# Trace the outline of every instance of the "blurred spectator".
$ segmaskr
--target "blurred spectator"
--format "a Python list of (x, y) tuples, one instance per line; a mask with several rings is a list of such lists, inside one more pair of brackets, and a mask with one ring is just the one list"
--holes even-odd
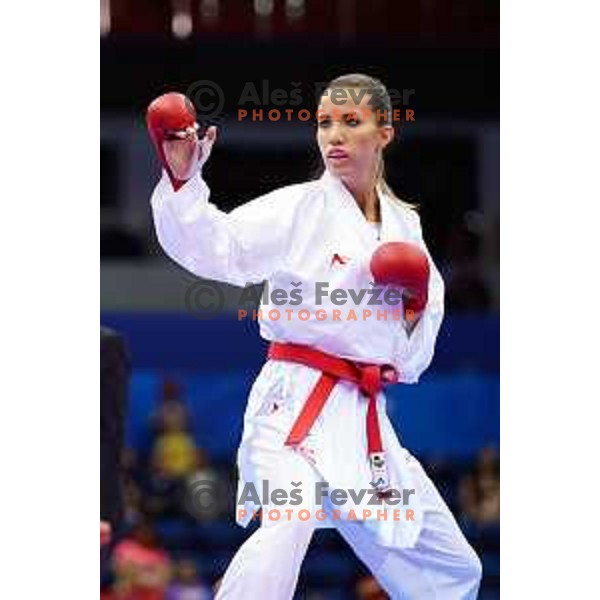
[(184, 488), (182, 480), (170, 478), (161, 468), (160, 465), (153, 465), (146, 477), (144, 487), (144, 501), (143, 505), (146, 512), (153, 517), (170, 516), (175, 516), (179, 515)]
[(156, 408), (151, 417), (151, 430), (154, 435), (162, 431), (165, 418), (169, 417), (165, 414), (177, 409), (185, 414), (185, 420), (189, 422), (190, 416), (186, 402), (183, 387), (180, 381), (170, 376), (165, 376), (161, 383), (157, 399)]
[(499, 524), (500, 512), (500, 494), (499, 463), (496, 450), (492, 448), (484, 448), (480, 453), (473, 473), (466, 476), (460, 484), (459, 494), (460, 506), (463, 518), (470, 520), (480, 527), (493, 526)]
[(381, 587), (375, 578), (371, 576), (364, 576), (359, 579), (356, 585), (356, 596), (358, 600), (389, 600), (389, 597)]
[(179, 561), (176, 567), (176, 578), (169, 587), (167, 593), (165, 600), (212, 600), (213, 596), (211, 589), (200, 580), (195, 563), (191, 560), (188, 559)]
[(184, 403), (183, 392), (183, 386), (179, 381), (171, 377), (167, 376), (163, 380), (161, 386), (161, 394), (160, 399), (162, 403), (175, 402)]
[(124, 483), (123, 489), (124, 499), (124, 520), (129, 526), (137, 523), (141, 520), (142, 508), (142, 496), (140, 491), (133, 479), (127, 478)]
[[(155, 515), (169, 515), (186, 514), (185, 497), (188, 486), (199, 480), (210, 480), (217, 481), (218, 477), (210, 465), (206, 453), (198, 447), (190, 431), (187, 409), (181, 401), (171, 397), (164, 400), (161, 405), (157, 423), (157, 432), (152, 446), (149, 472), (146, 483), (147, 500), (146, 505), (149, 512)], [(216, 511), (202, 511), (202, 515), (195, 513), (195, 517), (211, 519), (216, 515)]]
[(175, 480), (187, 477), (197, 469), (199, 460), (202, 460), (193, 437), (189, 432), (186, 407), (178, 403), (170, 402), (162, 407), (159, 425), (160, 430), (155, 440), (152, 452), (152, 467), (161, 473), (164, 477)]
[(112, 535), (112, 529), (110, 523), (100, 520), (100, 545), (102, 546), (109, 543), (111, 539)]
[(123, 451), (121, 460), (122, 468), (126, 475), (130, 476), (134, 476), (139, 465), (137, 453), (135, 449), (126, 447)]
[(162, 406), (174, 404), (178, 404), (182, 406), (186, 405), (183, 385), (178, 379), (167, 375), (162, 380), (158, 397), (158, 411), (160, 412)]
[(194, 441), (186, 431), (183, 417), (176, 414), (177, 409), (173, 407), (172, 418), (166, 417), (164, 430), (159, 433), (155, 439), (151, 453), (149, 468), (145, 481), (145, 506), (149, 513), (158, 516), (172, 516), (179, 513), (184, 487), (185, 477), (190, 473), (194, 472), (196, 464), (196, 449)]
[(116, 547), (113, 554), (113, 565), (115, 573), (115, 583), (113, 587), (113, 600), (164, 600), (165, 594), (170, 577), (171, 567), (168, 555), (158, 544), (152, 528), (148, 522), (143, 521), (135, 528), (130, 536), (119, 543)]

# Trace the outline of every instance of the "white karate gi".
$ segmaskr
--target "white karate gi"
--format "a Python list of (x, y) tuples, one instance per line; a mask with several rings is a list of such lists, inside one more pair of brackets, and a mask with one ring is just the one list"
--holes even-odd
[[(197, 276), (241, 286), (266, 281), (270, 291), (301, 289), (301, 304), (275, 299), (262, 305), (261, 334), (266, 340), (302, 344), (341, 357), (365, 363), (394, 365), (402, 383), (415, 383), (432, 360), (435, 342), (443, 316), (443, 281), (431, 260), (429, 300), (425, 311), (409, 337), (401, 320), (392, 319), (392, 307), (368, 305), (370, 295), (338, 305), (330, 295), (335, 288), (358, 291), (373, 288), (369, 265), (372, 254), (382, 242), (405, 240), (426, 250), (417, 213), (379, 190), (382, 221), (379, 240), (344, 184), (327, 171), (319, 180), (281, 188), (225, 214), (208, 202), (210, 191), (198, 174), (175, 193), (164, 173), (151, 199), (158, 239), (168, 256)], [(382, 439), (392, 488), (416, 491), (410, 498), (414, 521), (399, 520), (376, 518), (378, 509), (355, 501), (336, 507), (326, 499), (327, 522), (316, 520), (315, 484), (326, 480), (331, 488), (361, 490), (370, 488), (365, 419), (367, 403), (358, 386), (341, 381), (335, 387), (307, 438), (298, 449), (284, 446), (285, 439), (321, 372), (295, 363), (267, 361), (253, 386), (245, 414), (243, 439), (238, 453), (239, 491), (250, 481), (260, 490), (263, 481), (268, 481), (271, 490), (301, 483), (302, 503), (293, 510), (309, 509), (311, 519), (266, 519), (236, 554), (224, 578), (217, 598), (241, 600), (287, 600), (293, 596), (300, 566), (315, 526), (336, 526), (392, 598), (455, 600), (476, 598), (482, 564), (465, 539), (450, 512), (417, 460), (402, 448), (386, 414), (384, 393), (377, 398)], [(361, 507), (372, 508), (373, 518), (356, 521), (330, 519), (334, 508), (345, 516)], [(315, 282), (329, 282), (329, 292), (320, 305), (316, 303)], [(248, 501), (246, 517), (237, 520), (245, 526), (257, 505)], [(280, 319), (267, 318), (270, 310), (279, 309)], [(310, 312), (308, 321), (298, 318), (302, 308)], [(315, 318), (318, 309), (325, 310), (325, 321)], [(388, 319), (376, 318), (377, 311), (387, 311)], [(372, 310), (373, 318), (365, 318), (364, 310)], [(333, 309), (340, 311), (338, 320), (333, 319)], [(266, 507), (284, 510), (292, 505)], [(352, 310), (358, 319), (348, 319)]]

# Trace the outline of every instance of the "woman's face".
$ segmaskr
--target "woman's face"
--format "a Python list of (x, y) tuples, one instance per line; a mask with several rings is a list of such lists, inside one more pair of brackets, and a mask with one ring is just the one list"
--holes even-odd
[(375, 110), (369, 105), (370, 95), (362, 93), (357, 89), (337, 91), (338, 97), (331, 91), (322, 97), (317, 113), (317, 142), (326, 167), (333, 174), (345, 180), (364, 181), (375, 173), (381, 151), (393, 139), (393, 129), (390, 125), (378, 126)]

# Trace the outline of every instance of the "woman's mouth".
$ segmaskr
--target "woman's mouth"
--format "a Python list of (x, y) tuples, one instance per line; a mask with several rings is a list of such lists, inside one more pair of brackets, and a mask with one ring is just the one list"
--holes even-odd
[(333, 160), (341, 160), (348, 159), (350, 155), (347, 151), (339, 148), (331, 150), (327, 153), (327, 158)]

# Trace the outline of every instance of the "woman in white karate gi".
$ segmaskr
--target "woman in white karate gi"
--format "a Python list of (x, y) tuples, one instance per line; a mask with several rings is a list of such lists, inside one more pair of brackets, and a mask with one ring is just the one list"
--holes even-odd
[[(249, 483), (260, 493), (266, 480), (270, 489), (301, 489), (303, 501), (264, 506), (261, 526), (240, 548), (225, 573), (217, 598), (240, 600), (287, 600), (293, 597), (300, 567), (316, 526), (335, 526), (393, 599), (476, 599), (481, 576), (481, 563), (421, 465), (400, 444), (386, 414), (382, 383), (396, 376), (400, 383), (415, 383), (431, 361), (443, 313), (443, 281), (427, 253), (417, 212), (394, 196), (383, 179), (383, 151), (393, 138), (392, 105), (383, 83), (363, 75), (345, 75), (331, 82), (319, 105), (317, 139), (326, 170), (320, 179), (279, 189), (225, 214), (209, 202), (210, 192), (200, 172), (217, 136), (213, 127), (199, 140), (193, 109), (180, 94), (167, 94), (154, 101), (147, 112), (148, 126), (165, 171), (151, 199), (157, 237), (168, 256), (197, 276), (241, 286), (266, 281), (270, 290), (301, 290), (301, 303), (263, 304), (260, 334), (272, 343), (269, 357), (251, 391), (245, 415), (243, 437), (238, 454), (239, 495), (245, 502), (237, 521), (246, 526), (257, 506), (256, 498), (247, 495)], [(342, 304), (330, 294), (334, 289), (361, 290), (373, 288), (373, 254), (389, 242), (406, 242), (425, 256), (430, 279), (419, 299), (405, 288), (404, 308), (413, 307), (411, 320), (391, 317), (392, 306), (369, 306), (367, 297)], [(391, 509), (406, 509), (405, 504), (376, 508), (355, 497), (340, 505), (315, 492), (326, 481), (330, 490), (416, 490), (409, 498), (412, 518), (392, 519)], [(281, 319), (267, 318), (273, 307), (280, 311)], [(323, 294), (316, 291), (317, 281), (329, 286)], [(353, 510), (364, 518), (347, 518)], [(303, 308), (310, 319), (298, 317)], [(299, 518), (301, 508), (310, 518)], [(358, 511), (372, 508), (373, 515)], [(317, 319), (317, 310), (327, 316)]]

